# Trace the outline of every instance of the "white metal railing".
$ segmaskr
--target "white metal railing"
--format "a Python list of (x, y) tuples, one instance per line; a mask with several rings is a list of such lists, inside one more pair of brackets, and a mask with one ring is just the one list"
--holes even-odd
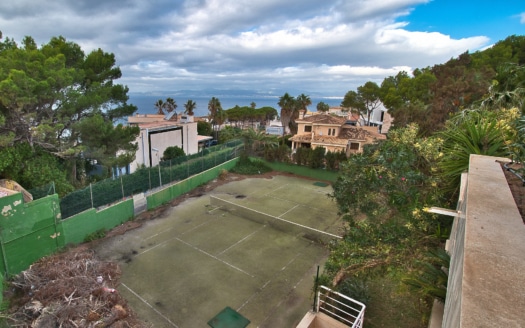
[(316, 308), (317, 312), (322, 312), (339, 321), (353, 328), (363, 328), (364, 314), (366, 306), (362, 303), (342, 294), (332, 290), (324, 286), (319, 286), (317, 297), (317, 304)]

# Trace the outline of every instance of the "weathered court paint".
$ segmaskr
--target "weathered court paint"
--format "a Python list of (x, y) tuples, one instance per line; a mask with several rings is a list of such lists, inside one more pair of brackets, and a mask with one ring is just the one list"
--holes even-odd
[[(118, 290), (125, 296), (129, 304), (141, 318), (156, 327), (206, 327), (208, 321), (228, 305), (252, 322), (248, 327), (294, 327), (311, 307), (313, 298), (312, 288), (317, 265), (323, 266), (329, 251), (322, 245), (301, 236), (274, 229), (270, 226), (235, 216), (230, 212), (211, 205), (208, 195), (190, 199), (172, 209), (166, 217), (151, 221), (140, 228), (100, 242), (95, 249), (102, 259), (119, 261), (123, 270), (122, 283)], [(231, 199), (245, 206), (298, 223), (304, 222), (316, 229), (327, 229), (334, 233), (338, 232), (335, 227), (340, 225), (335, 204), (326, 196), (332, 188), (313, 185), (315, 181), (281, 176), (277, 176), (272, 179), (247, 179), (218, 187), (211, 193), (218, 197)]]

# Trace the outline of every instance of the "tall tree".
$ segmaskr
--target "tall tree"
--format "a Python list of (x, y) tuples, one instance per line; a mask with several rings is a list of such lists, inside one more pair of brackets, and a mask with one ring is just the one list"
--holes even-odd
[(217, 126), (218, 126), (222, 125), (222, 121), (224, 114), (222, 110), (222, 107), (219, 99), (215, 97), (212, 97), (209, 102), (208, 105), (209, 114), (208, 117), (212, 125), (215, 136), (214, 135), (215, 139), (219, 139), (217, 137)]
[(432, 68), (432, 73), (436, 76), (436, 80), (431, 86), (430, 90), (433, 95), (430, 105), (430, 114), (427, 119), (429, 124), (426, 128), (427, 133), (433, 132), (443, 128), (447, 119), (465, 108), (467, 108), (475, 102), (480, 100), (487, 91), (490, 85), (490, 81), (494, 75), (493, 70), (489, 67), (478, 69), (473, 66), (471, 60), (471, 56), (467, 53), (463, 53), (456, 59), (451, 59), (446, 63), (441, 65), (437, 65)]
[(374, 82), (368, 81), (362, 86), (358, 87), (357, 91), (361, 98), (364, 103), (366, 114), (366, 124), (369, 125), (371, 124), (371, 118), (375, 110), (379, 108), (381, 104), (379, 96), (380, 96), (380, 89), (378, 85)]
[[(93, 51), (86, 56), (80, 47), (75, 43), (66, 41), (63, 37), (52, 38), (50, 42), (38, 48), (32, 38), (26, 36), (21, 47), (9, 39), (2, 42), (0, 48), (0, 124), (0, 143), (4, 148), (20, 143), (27, 143), (32, 147), (38, 147), (64, 160), (69, 161), (70, 177), (73, 182), (76, 177), (76, 161), (82, 159), (81, 154), (87, 149), (84, 143), (89, 137), (79, 129), (79, 122), (97, 115), (113, 128), (113, 124), (121, 118), (132, 114), (136, 111), (136, 107), (127, 103), (128, 97), (128, 88), (113, 82), (121, 77), (121, 71), (115, 64), (115, 56), (98, 49)], [(100, 147), (115, 147), (120, 150), (127, 147), (129, 141), (104, 140)], [(104, 134), (106, 124), (90, 127), (90, 133)]]
[(325, 113), (329, 111), (329, 105), (321, 101), (321, 102), (318, 103), (316, 107), (317, 111), (320, 112)]
[(185, 109), (184, 113), (188, 115), (194, 115), (194, 111), (196, 107), (196, 102), (190, 99), (184, 104)]
[(341, 101), (341, 106), (344, 110), (349, 111), (352, 113), (358, 114), (360, 115), (366, 111), (366, 107), (364, 102), (360, 95), (356, 91), (350, 90), (345, 95), (342, 102)]
[(293, 117), (296, 110), (296, 102), (295, 98), (287, 93), (283, 94), (279, 99), (278, 105), (282, 108), (280, 114), (283, 130), (283, 137), (287, 131), (291, 131), (290, 126)]
[(171, 112), (175, 111), (178, 106), (173, 98), (168, 97), (166, 100), (166, 102), (164, 104), (164, 108), (165, 108), (167, 113), (171, 113)]
[(165, 114), (164, 111), (165, 105), (163, 100), (161, 99), (160, 99), (156, 101), (154, 105), (157, 110), (157, 114), (159, 115), (163, 115)]
[(306, 114), (306, 112), (308, 109), (307, 107), (311, 105), (312, 104), (311, 99), (308, 95), (306, 95), (303, 93), (296, 97), (297, 104), (299, 109), (304, 111)]

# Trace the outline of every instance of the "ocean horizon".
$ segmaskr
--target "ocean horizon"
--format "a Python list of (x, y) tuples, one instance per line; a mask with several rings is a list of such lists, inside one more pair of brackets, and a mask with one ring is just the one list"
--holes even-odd
[[(266, 106), (275, 108), (279, 113), (280, 109), (278, 103), (280, 96), (272, 96), (226, 95), (224, 96), (215, 96), (221, 103), (223, 110), (227, 110), (236, 106), (250, 106), (251, 102), (255, 102), (257, 108), (266, 107)], [(166, 97), (155, 95), (129, 94), (129, 98), (128, 103), (138, 107), (136, 114), (153, 114), (157, 111), (154, 105), (159, 99), (166, 100)], [(182, 96), (173, 97), (177, 105), (176, 113), (180, 114), (184, 112), (184, 104), (190, 99), (196, 102), (197, 107), (195, 111), (195, 116), (207, 116), (209, 112), (208, 109), (208, 104), (211, 97), (199, 96), (190, 96), (186, 97)], [(307, 107), (311, 111), (316, 111), (317, 104), (322, 101), (332, 107), (339, 107), (344, 97), (318, 97), (310, 97), (313, 104)]]

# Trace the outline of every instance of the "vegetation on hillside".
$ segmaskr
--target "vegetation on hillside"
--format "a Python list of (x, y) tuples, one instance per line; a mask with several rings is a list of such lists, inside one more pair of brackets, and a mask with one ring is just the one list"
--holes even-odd
[[(460, 174), (467, 171), (470, 154), (478, 154), (508, 157), (521, 162), (524, 158), (525, 116), (523, 111), (524, 89), (525, 37), (512, 36), (485, 51), (472, 54), (465, 53), (441, 65), (414, 71), (411, 78), (406, 72), (384, 79), (379, 96), (394, 118), (394, 126), (390, 131), (386, 140), (365, 147), (363, 153), (354, 155), (342, 164), (341, 174), (334, 186), (332, 194), (347, 225), (344, 239), (330, 245), (331, 253), (320, 281), (353, 297), (368, 299), (366, 327), (390, 326), (425, 327), (433, 298), (445, 301), (447, 276), (440, 268), (447, 267), (448, 255), (443, 253), (444, 243), (450, 230), (451, 219), (438, 215), (428, 213), (425, 209), (432, 206), (455, 208)], [(393, 305), (398, 298), (405, 300), (405, 305), (395, 311), (385, 310), (385, 299)], [(345, 96), (346, 104), (363, 99), (363, 90)], [(354, 102), (358, 113), (369, 113), (363, 103)], [(422, 318), (418, 323), (412, 319), (418, 317)]]

